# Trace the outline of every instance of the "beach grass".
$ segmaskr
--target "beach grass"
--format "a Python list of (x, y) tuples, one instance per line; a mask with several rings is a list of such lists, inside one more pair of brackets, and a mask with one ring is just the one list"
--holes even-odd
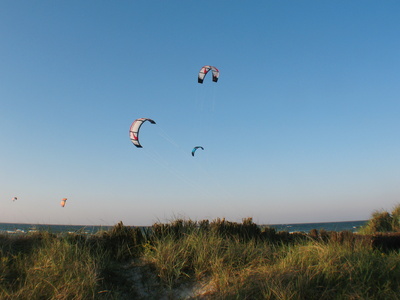
[[(95, 255), (86, 249), (75, 244), (69, 242), (65, 239), (60, 239), (46, 232), (22, 237), (12, 237), (7, 242), (1, 244), (1, 260), (0, 299), (87, 299), (94, 298), (96, 290), (95, 288), (98, 280), (97, 272), (101, 267), (101, 254)], [(3, 242), (5, 238), (1, 237)]]
[(371, 217), (365, 226), (363, 226), (359, 232), (363, 234), (373, 234), (378, 232), (382, 233), (383, 232), (400, 232), (400, 204), (394, 207), (391, 212), (385, 211), (383, 210), (379, 211), (377, 210), (372, 213)]
[(309, 233), (297, 233), (279, 232), (272, 228), (258, 226), (248, 217), (240, 223), (232, 222), (222, 219), (198, 221), (179, 219), (166, 223), (157, 223), (147, 230), (135, 227), (129, 227), (119, 223), (109, 230), (90, 235), (80, 234), (54, 234), (45, 231), (18, 235), (0, 234), (0, 299), (400, 299), (400, 235), (396, 233), (355, 234), (351, 232), (332, 232), (313, 230)]
[(154, 242), (154, 246), (148, 248), (144, 255), (145, 260), (153, 264), (154, 270), (167, 289), (171, 289), (185, 281), (203, 282), (205, 295), (211, 299), (398, 299), (400, 278), (400, 259), (399, 252), (393, 251), (386, 253), (372, 247), (370, 236), (364, 239), (354, 236), (351, 232), (337, 233), (323, 233), (316, 236), (300, 235), (293, 239), (287, 239), (285, 233), (282, 238), (263, 239), (260, 231), (259, 238), (241, 238), (240, 234), (231, 236), (221, 235), (215, 231), (199, 231), (183, 236), (177, 241), (175, 236), (167, 235), (157, 238)]

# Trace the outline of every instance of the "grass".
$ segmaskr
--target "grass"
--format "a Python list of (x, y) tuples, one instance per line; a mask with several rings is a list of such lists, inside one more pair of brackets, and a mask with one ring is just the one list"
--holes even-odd
[(209, 287), (208, 297), (218, 299), (398, 299), (400, 278), (400, 257), (398, 252), (383, 253), (366, 245), (364, 240), (353, 238), (352, 233), (338, 234), (330, 234), (328, 239), (307, 237), (298, 237), (297, 241), (283, 239), (273, 242), (260, 238), (247, 240), (232, 236), (228, 238), (211, 231), (204, 234), (204, 230), (181, 236), (178, 242), (175, 237), (167, 235), (156, 239), (154, 246), (148, 248), (144, 255), (145, 259), (154, 265), (154, 270), (169, 290), (183, 281), (206, 281)]
[(59, 239), (48, 233), (42, 233), (29, 236), (22, 237), (27, 248), (24, 247), (19, 249), (20, 237), (10, 239), (6, 245), (2, 244), (0, 268), (2, 271), (0, 281), (0, 299), (87, 299), (94, 298), (96, 283), (99, 280), (95, 271), (102, 267), (98, 264), (101, 262), (100, 256), (94, 255), (85, 249), (71, 243), (64, 239)]
[(393, 208), (392, 212), (384, 211), (374, 211), (370, 219), (365, 226), (361, 228), (360, 233), (365, 234), (373, 234), (379, 232), (400, 232), (400, 203)]
[(262, 229), (249, 219), (244, 219), (242, 223), (230, 222), (224, 219), (197, 221), (178, 219), (166, 224), (156, 223), (147, 231), (118, 224), (111, 229), (89, 236), (81, 234), (56, 235), (48, 232), (42, 232), (17, 236), (7, 235), (0, 236), (0, 299), (199, 299), (400, 299), (400, 246), (396, 246), (400, 236), (395, 234), (354, 234), (350, 232), (331, 232), (312, 230), (309, 234), (278, 232), (271, 228)]

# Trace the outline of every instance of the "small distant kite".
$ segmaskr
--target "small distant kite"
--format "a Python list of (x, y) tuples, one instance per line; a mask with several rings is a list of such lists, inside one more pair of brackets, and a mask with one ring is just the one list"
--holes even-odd
[(68, 198), (63, 198), (60, 203), (61, 207), (64, 207), (66, 203), (67, 199)]
[(146, 118), (138, 118), (140, 119), (136, 119), (132, 124), (129, 132), (130, 138), (132, 142), (136, 147), (141, 148), (142, 148), (141, 144), (139, 142), (139, 130), (143, 123), (147, 121), (148, 121), (152, 124), (156, 124), (156, 122), (154, 120)]
[(196, 150), (200, 148), (200, 149), (204, 150), (204, 148), (200, 146), (197, 146), (193, 148), (192, 152), (192, 156), (194, 156), (194, 155), (196, 151)]
[(211, 70), (212, 72), (212, 80), (213, 82), (217, 82), (219, 77), (219, 71), (216, 67), (207, 65), (202, 67), (198, 75), (198, 83), (200, 83), (202, 84), (205, 77), (207, 73)]
[(17, 197), (13, 197), (12, 201), (16, 201), (18, 198)]

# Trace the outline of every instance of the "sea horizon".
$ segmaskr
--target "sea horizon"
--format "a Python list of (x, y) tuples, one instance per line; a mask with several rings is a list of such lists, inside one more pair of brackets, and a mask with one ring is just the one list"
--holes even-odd
[[(116, 225), (81, 225), (59, 224), (22, 223), (6, 223), (0, 222), (0, 233), (26, 233), (46, 230), (55, 233), (71, 233), (78, 232), (88, 234), (93, 234), (102, 230), (108, 230)], [(366, 224), (369, 220), (354, 220), (350, 221), (324, 222), (296, 223), (268, 224), (256, 224), (261, 227), (269, 227), (274, 228), (278, 231), (299, 232), (308, 232), (313, 229), (331, 231), (349, 231), (356, 232), (361, 227)], [(129, 227), (150, 228), (152, 225), (147, 226), (125, 225)]]

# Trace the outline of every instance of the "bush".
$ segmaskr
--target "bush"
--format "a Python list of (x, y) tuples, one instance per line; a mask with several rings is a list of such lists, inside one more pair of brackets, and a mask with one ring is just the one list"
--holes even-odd
[(395, 232), (400, 231), (400, 204), (393, 209), (392, 213), (385, 211), (375, 211), (372, 215), (371, 219), (367, 223), (366, 225), (362, 227), (359, 231), (362, 234), (371, 234), (389, 232)]

